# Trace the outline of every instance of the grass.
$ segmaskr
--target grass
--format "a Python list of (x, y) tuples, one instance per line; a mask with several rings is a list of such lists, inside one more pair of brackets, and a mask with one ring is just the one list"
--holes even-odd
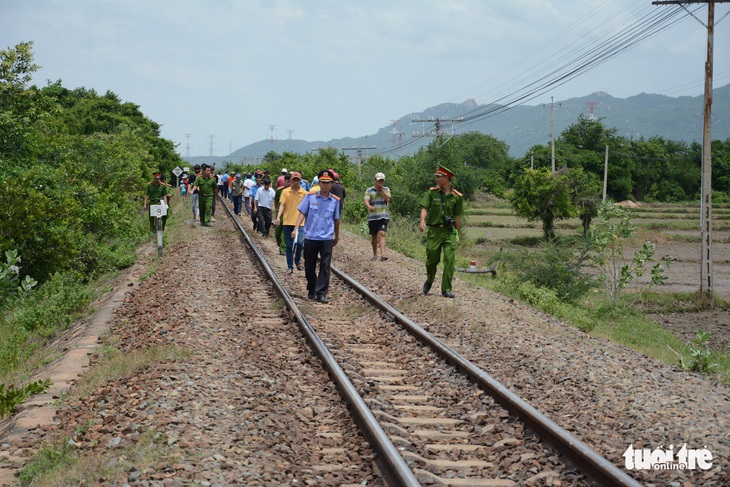
[(127, 477), (129, 473), (155, 471), (158, 465), (180, 462), (183, 457), (175, 447), (167, 444), (164, 435), (157, 432), (153, 427), (138, 436), (135, 443), (111, 449), (106, 449), (103, 453), (81, 454), (70, 443), (68, 439), (57, 439), (42, 446), (36, 455), (22, 470), (19, 478), (21, 486), (48, 487), (63, 487), (71, 485), (121, 485), (125, 482), (117, 481)]
[[(101, 361), (89, 369), (78, 382), (68, 398), (83, 398), (104, 384), (125, 378), (131, 377), (140, 371), (156, 364), (187, 359), (191, 356), (191, 352), (182, 348), (170, 346), (155, 346), (144, 349), (127, 352), (121, 352), (110, 344), (106, 344), (97, 351), (101, 356)], [(114, 340), (108, 336), (107, 340)]]

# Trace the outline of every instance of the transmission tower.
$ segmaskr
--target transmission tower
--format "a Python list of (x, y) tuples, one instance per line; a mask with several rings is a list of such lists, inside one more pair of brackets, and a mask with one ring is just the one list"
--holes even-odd
[(186, 158), (189, 159), (190, 157), (190, 139), (192, 135), (193, 134), (187, 133), (186, 132), (185, 136), (187, 140), (186, 147)]
[(213, 156), (213, 150), (214, 144), (213, 139), (214, 141), (214, 135), (209, 135), (209, 155), (212, 156)]
[(595, 118), (594, 113), (595, 109), (598, 105), (598, 103), (596, 102), (590, 101), (585, 103), (586, 108), (588, 109), (589, 115), (589, 119), (594, 120)]
[(270, 131), (270, 142), (271, 150), (273, 150), (274, 140), (274, 132), (276, 128), (276, 125), (270, 124), (268, 127)]

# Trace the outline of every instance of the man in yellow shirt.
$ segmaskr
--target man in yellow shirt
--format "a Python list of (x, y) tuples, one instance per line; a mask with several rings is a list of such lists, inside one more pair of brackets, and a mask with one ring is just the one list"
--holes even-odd
[(301, 186), (301, 173), (297, 171), (291, 171), (290, 176), (290, 187), (283, 190), (280, 196), (278, 213), (274, 223), (276, 225), (283, 225), (283, 233), (285, 238), (287, 267), (289, 272), (293, 273), (294, 264), (300, 272), (303, 268), (301, 261), (304, 234), (303, 230), (304, 222), (300, 225), (296, 241), (291, 237), (299, 214), (298, 207), (307, 193)]

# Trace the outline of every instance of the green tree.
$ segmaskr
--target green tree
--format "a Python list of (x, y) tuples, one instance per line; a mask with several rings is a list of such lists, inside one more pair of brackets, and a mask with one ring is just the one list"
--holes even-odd
[(571, 169), (567, 175), (568, 179), (568, 183), (572, 190), (572, 200), (582, 224), (584, 237), (588, 236), (592, 219), (598, 215), (598, 210), (602, 200), (602, 185), (595, 174), (583, 171), (581, 167)]
[(0, 50), (0, 158), (17, 158), (27, 156), (30, 144), (29, 135), (31, 126), (47, 111), (48, 106), (42, 102), (36, 90), (29, 90), (26, 86), (39, 66), (33, 63), (32, 42), (21, 42), (12, 49)]
[(544, 236), (547, 241), (555, 238), (554, 224), (556, 220), (566, 219), (576, 215), (576, 209), (573, 203), (572, 192), (568, 172), (564, 171), (551, 172), (549, 168), (532, 170), (525, 169), (521, 178), (518, 179), (512, 191), (508, 193), (508, 198), (516, 214), (530, 221), (541, 221)]

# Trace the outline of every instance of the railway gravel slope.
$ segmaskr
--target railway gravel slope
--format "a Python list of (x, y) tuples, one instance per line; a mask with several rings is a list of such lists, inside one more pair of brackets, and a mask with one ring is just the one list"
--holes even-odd
[[(188, 482), (229, 485), (310, 485), (292, 480), (307, 477), (312, 485), (383, 484), (374, 467), (369, 448), (352, 423), (334, 388), (320, 386), (327, 376), (299, 338), (284, 334), (280, 310), (250, 284), (257, 271), (243, 260), (239, 240), (221, 241), (234, 232), (224, 220), (211, 229), (192, 227), (195, 239), (167, 249), (159, 270), (131, 294), (118, 316), (118, 348), (129, 351), (155, 344), (170, 344), (193, 351), (194, 361), (178, 360), (151, 367), (138, 375), (106, 385), (91, 396), (65, 405), (57, 417), (58, 424), (37, 431), (1, 448), (19, 461), (36, 451), (42, 440), (76, 437), (78, 449), (110, 454), (130, 442), (141, 441), (152, 425), (178, 461), (139, 467), (125, 465), (123, 475), (103, 480), (107, 484), (178, 485)], [(370, 262), (370, 241), (344, 234), (334, 253), (333, 264), (359, 280), (518, 394), (615, 464), (623, 465), (623, 453), (631, 443), (636, 448), (687, 444), (688, 448), (708, 448), (714, 456), (711, 470), (634, 471), (630, 474), (646, 485), (717, 486), (730, 484), (730, 390), (712, 380), (677, 370), (602, 339), (598, 339), (504, 297), (455, 279), (456, 300), (443, 299), (437, 291), (423, 297), (424, 264), (391, 252), (389, 261)], [(349, 299), (334, 292), (329, 305), (311, 305), (335, 319), (347, 320)], [(272, 239), (257, 239), (279, 272), (285, 267)], [(282, 278), (300, 300), (305, 277), (296, 273)], [(350, 470), (328, 471), (328, 454), (353, 464)], [(304, 471), (314, 465), (320, 465), (318, 472)], [(320, 451), (322, 455), (312, 459), (311, 451)]]

